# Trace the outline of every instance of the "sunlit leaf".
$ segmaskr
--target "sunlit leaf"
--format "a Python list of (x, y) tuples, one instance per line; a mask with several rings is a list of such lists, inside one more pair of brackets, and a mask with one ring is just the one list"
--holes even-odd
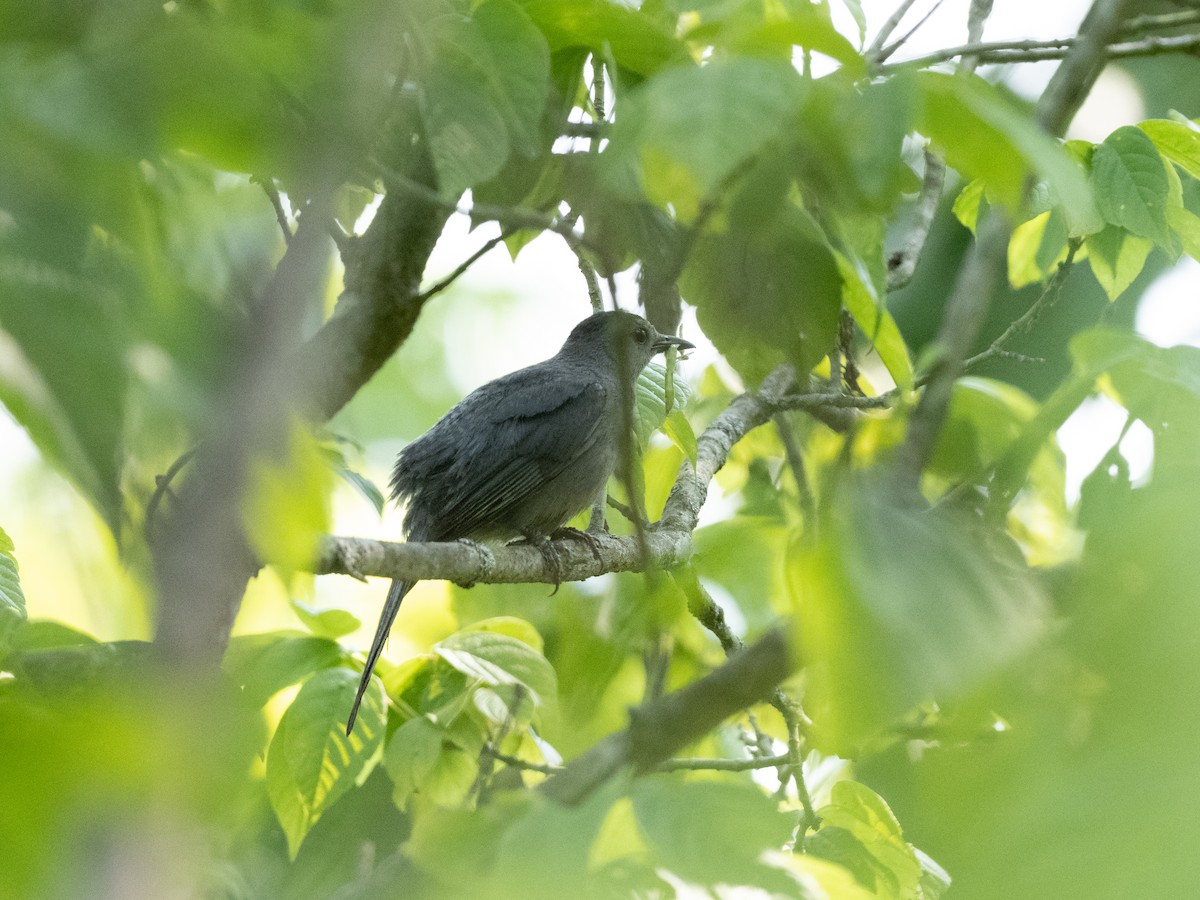
[(27, 619), (24, 595), (20, 585), (19, 574), (12, 541), (4, 530), (0, 528), (0, 660), (8, 652), (13, 632)]
[(1178, 165), (1194, 178), (1200, 179), (1200, 131), (1195, 127), (1175, 121), (1154, 119), (1142, 122), (1138, 127), (1146, 133), (1159, 151), (1165, 158)]
[(554, 671), (545, 657), (522, 641), (501, 633), (476, 631), (463, 631), (451, 636), (436, 646), (435, 652), (454, 668), (469, 677), (489, 686), (516, 685), (530, 692), (536, 705), (555, 705), (557, 696), (557, 682)]
[(1121, 228), (1110, 226), (1101, 231), (1088, 237), (1083, 245), (1087, 248), (1089, 265), (1097, 280), (1104, 289), (1110, 300), (1116, 300), (1133, 282), (1141, 272), (1153, 246), (1150, 241), (1136, 236)]
[(345, 718), (350, 709), (359, 679), (358, 673), (347, 668), (321, 670), (307, 681), (280, 721), (267, 755), (266, 782), (272, 806), (287, 837), (289, 853), (294, 858), (303, 839), (323, 813), (355, 784), (364, 780), (376, 763), (383, 739), (385, 721), (382, 691), (378, 679), (373, 678), (360, 708), (354, 732), (348, 737), (345, 733)]
[(985, 182), (991, 196), (1017, 214), (1024, 193), (1026, 180), (1031, 173), (1046, 181), (1064, 212), (1072, 235), (1088, 234), (1102, 227), (1086, 176), (1077, 161), (1056, 141), (1048, 136), (1014, 100), (979, 77), (967, 78), (923, 71), (918, 79), (925, 105), (921, 128), (946, 152), (947, 161), (956, 169)]

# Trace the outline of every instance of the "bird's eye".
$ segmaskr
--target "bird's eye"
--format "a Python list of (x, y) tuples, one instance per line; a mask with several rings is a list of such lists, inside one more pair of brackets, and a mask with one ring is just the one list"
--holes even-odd
[(648, 332), (645, 328), (639, 327), (634, 334), (635, 340), (639, 343), (645, 343), (648, 338)]

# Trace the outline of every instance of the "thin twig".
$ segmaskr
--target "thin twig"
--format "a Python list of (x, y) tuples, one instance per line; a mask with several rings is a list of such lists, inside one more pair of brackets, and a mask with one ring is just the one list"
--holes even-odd
[(774, 422), (785, 452), (785, 457), (796, 487), (801, 508), (804, 518), (805, 534), (812, 534), (817, 524), (817, 506), (802, 454), (792, 426), (785, 413), (781, 412), (774, 415)]
[(935, 0), (934, 4), (924, 16), (906, 33), (900, 38), (878, 52), (874, 58), (878, 63), (883, 63), (912, 37), (929, 19), (938, 9), (944, 0)]
[[(1073, 37), (1044, 41), (1019, 41), (970, 44), (949, 48), (911, 59), (879, 66), (877, 71), (882, 74), (908, 68), (922, 68), (959, 57), (971, 56), (981, 64), (1018, 64), (1064, 59), (1077, 44), (1078, 38)], [(1193, 52), (1200, 49), (1200, 33), (1175, 36), (1151, 36), (1140, 40), (1109, 44), (1102, 51), (1104, 57), (1111, 59)]]
[(446, 276), (423, 291), (415, 298), (416, 302), (423, 303), (430, 298), (446, 289), (465, 273), (471, 266), (495, 247), (506, 239), (509, 235), (505, 232), (489, 240), (450, 273)]
[(1060, 295), (1062, 286), (1074, 263), (1076, 254), (1082, 243), (1082, 238), (1072, 238), (1067, 244), (1067, 255), (1059, 264), (1051, 278), (1045, 284), (1038, 298), (1023, 315), (1010, 324), (1003, 333), (996, 338), (988, 348), (965, 361), (964, 368), (968, 369), (992, 358), (1019, 358), (1026, 360), (1031, 358), (1004, 350), (1003, 346), (1016, 335), (1028, 332), (1042, 314), (1056, 302)]
[(185, 452), (175, 460), (164, 474), (156, 477), (156, 487), (147, 503), (143, 527), (143, 532), (148, 543), (153, 540), (153, 524), (160, 504), (163, 498), (169, 491), (170, 485), (177, 475), (191, 461), (199, 448), (193, 447)]
[(574, 230), (574, 223), (557, 216), (526, 208), (474, 203), (468, 208), (461, 207), (456, 200), (446, 198), (434, 190), (382, 164), (376, 165), (388, 186), (456, 214), (496, 221), (519, 228), (531, 228), (556, 233), (564, 237), (568, 242), (588, 246), (587, 238)]
[(883, 24), (871, 44), (866, 55), (868, 59), (875, 59), (909, 10), (915, 4), (915, 0), (902, 0), (899, 6)]
[(267, 176), (252, 176), (251, 181), (260, 185), (268, 197), (276, 216), (276, 218), (286, 243), (290, 243), (293, 233), (286, 213), (283, 206), (280, 194), (274, 183), (273, 179)]
[(1161, 14), (1148, 14), (1134, 17), (1125, 22), (1121, 29), (1121, 34), (1139, 34), (1146, 31), (1170, 29), (1200, 23), (1200, 9), (1194, 9), (1180, 12)]
[[(659, 772), (682, 771), (718, 771), (737, 772), (776, 767), (789, 763), (788, 753), (780, 755), (739, 759), (717, 758), (674, 758), (657, 765), (654, 770)], [(566, 767), (532, 762), (500, 752), (487, 745), (484, 752), (488, 756), (511, 767), (547, 775), (560, 774)]]

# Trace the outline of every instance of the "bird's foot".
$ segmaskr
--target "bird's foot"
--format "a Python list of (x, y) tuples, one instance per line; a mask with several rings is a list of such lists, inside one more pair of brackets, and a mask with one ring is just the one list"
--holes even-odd
[[(495, 558), (490, 548), (469, 538), (459, 538), (455, 542), (465, 545), (474, 551), (479, 559), (479, 578), (485, 579), (490, 575), (495, 563)], [(461, 587), (469, 589), (475, 585), (477, 579), (464, 583), (456, 583)]]
[(554, 586), (551, 596), (555, 595), (563, 580), (563, 573), (564, 567), (561, 553), (547, 537), (540, 535), (528, 535), (512, 543), (519, 545), (523, 544), (531, 546), (537, 550), (542, 558), (544, 566)]
[(596, 532), (592, 530), (584, 531), (571, 527), (562, 527), (557, 529), (549, 536), (553, 539), (572, 540), (585, 544), (591, 552), (596, 562), (601, 562), (602, 558), (600, 550), (601, 544)]

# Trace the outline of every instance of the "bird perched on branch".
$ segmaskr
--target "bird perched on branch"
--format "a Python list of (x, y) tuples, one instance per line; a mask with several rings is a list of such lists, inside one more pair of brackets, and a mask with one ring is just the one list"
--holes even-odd
[[(407, 541), (522, 538), (540, 548), (569, 520), (599, 497), (618, 461), (624, 403), (633, 403), (633, 382), (653, 356), (670, 348), (691, 349), (694, 345), (677, 337), (660, 335), (648, 321), (626, 311), (596, 313), (575, 326), (559, 352), (548, 360), (504, 376), (478, 388), (399, 454), (391, 481), (392, 497), (405, 505), (404, 535)], [(364, 693), (402, 600), (416, 582), (395, 579), (390, 587), (347, 724), (350, 734)]]

